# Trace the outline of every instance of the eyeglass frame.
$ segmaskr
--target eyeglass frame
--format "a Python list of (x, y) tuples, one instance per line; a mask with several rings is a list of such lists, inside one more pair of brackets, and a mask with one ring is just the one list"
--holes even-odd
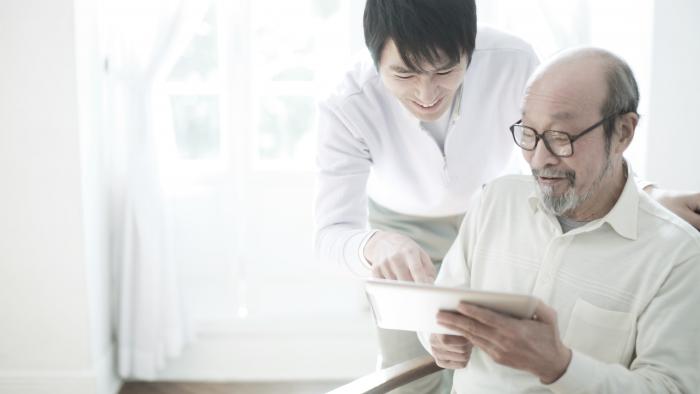
[[(528, 151), (533, 151), (535, 150), (540, 139), (544, 142), (546, 148), (551, 154), (557, 157), (571, 157), (574, 153), (574, 142), (584, 135), (594, 130), (605, 122), (622, 114), (615, 114), (607, 116), (593, 125), (573, 136), (567, 132), (555, 130), (545, 130), (540, 133), (535, 129), (529, 126), (521, 125), (522, 119), (519, 120), (510, 126), (509, 129), (516, 145), (522, 149)], [(565, 135), (569, 141), (569, 145), (571, 146), (571, 153), (568, 155), (561, 155), (554, 153), (552, 148), (544, 137), (545, 132), (553, 132)], [(524, 148), (518, 143), (514, 133), (515, 126), (526, 128), (534, 132), (535, 136), (535, 145), (530, 149)]]

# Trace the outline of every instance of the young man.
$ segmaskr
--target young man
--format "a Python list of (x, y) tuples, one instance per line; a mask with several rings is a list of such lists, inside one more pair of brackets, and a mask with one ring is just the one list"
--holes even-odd
[(562, 54), (537, 72), (526, 92), (521, 120), (511, 127), (513, 137), (531, 168), (533, 176), (515, 175), (500, 178), (487, 185), (466, 215), (456, 241), (446, 257), (435, 283), (484, 290), (533, 294), (541, 300), (533, 320), (519, 320), (464, 303), (454, 312), (440, 312), (438, 321), (462, 334), (457, 336), (420, 334), (440, 366), (455, 369), (453, 393), (688, 393), (700, 386), (697, 368), (700, 363), (700, 322), (697, 305), (700, 301), (700, 233), (643, 193), (631, 178), (623, 153), (632, 140), (638, 120), (637, 107), (639, 99), (636, 82), (627, 64), (609, 52), (595, 49), (581, 49)]
[[(518, 170), (508, 128), (520, 115), (519, 106), (527, 79), (539, 62), (530, 45), (513, 36), (488, 28), (477, 29), (475, 3), (469, 0), (367, 0), (364, 18), (365, 41), (374, 61), (360, 64), (347, 75), (335, 93), (320, 105), (318, 156), (319, 175), (316, 208), (316, 245), (318, 258), (324, 261), (341, 262), (358, 275), (412, 281), (432, 281), (444, 255), (456, 236), (460, 222), (471, 198), (484, 184), (500, 175)], [(412, 333), (379, 330), (382, 367), (425, 353)], [(700, 202), (680, 198), (673, 203), (686, 205)], [(692, 217), (690, 208), (676, 210)], [(418, 392), (431, 392), (426, 388), (417, 388)], [(434, 381), (425, 385), (439, 385)]]

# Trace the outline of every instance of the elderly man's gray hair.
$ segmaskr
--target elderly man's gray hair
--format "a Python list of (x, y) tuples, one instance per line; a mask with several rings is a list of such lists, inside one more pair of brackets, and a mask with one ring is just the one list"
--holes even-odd
[(608, 51), (596, 49), (597, 54), (607, 63), (606, 78), (608, 90), (606, 98), (601, 109), (601, 113), (603, 117), (612, 117), (604, 123), (604, 128), (606, 139), (606, 150), (610, 150), (610, 145), (615, 126), (616, 118), (612, 115), (617, 115), (632, 112), (637, 113), (639, 101), (639, 92), (637, 82), (631, 69), (625, 61)]

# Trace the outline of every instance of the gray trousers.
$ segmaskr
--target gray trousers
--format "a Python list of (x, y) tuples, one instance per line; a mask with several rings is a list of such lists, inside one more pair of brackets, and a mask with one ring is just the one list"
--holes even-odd
[[(397, 213), (369, 200), (368, 204), (369, 212), (369, 221), (371, 228), (403, 234), (412, 239), (425, 250), (438, 270), (446, 253), (456, 237), (462, 220), (463, 215), (436, 218), (413, 216)], [(380, 367), (385, 368), (413, 358), (428, 354), (419, 342), (416, 333), (408, 331), (390, 330), (378, 328), (378, 335), (380, 354)], [(452, 382), (452, 370), (443, 370), (417, 380), (390, 392), (396, 394), (442, 394), (451, 392)]]

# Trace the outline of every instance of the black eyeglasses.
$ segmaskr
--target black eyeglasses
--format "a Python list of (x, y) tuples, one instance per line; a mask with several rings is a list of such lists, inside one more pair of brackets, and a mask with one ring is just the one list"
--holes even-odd
[(615, 114), (604, 118), (598, 122), (574, 136), (562, 131), (546, 130), (540, 133), (533, 128), (521, 124), (522, 119), (510, 126), (510, 130), (516, 145), (525, 150), (532, 151), (536, 148), (538, 142), (541, 138), (549, 152), (558, 157), (569, 157), (573, 155), (573, 142), (619, 114)]

